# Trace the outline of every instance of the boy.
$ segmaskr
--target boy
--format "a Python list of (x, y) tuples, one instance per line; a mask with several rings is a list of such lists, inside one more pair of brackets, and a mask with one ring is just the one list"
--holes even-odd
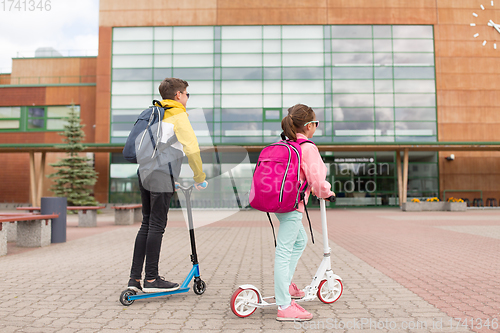
[[(158, 275), (158, 266), (162, 239), (167, 223), (167, 216), (171, 198), (175, 191), (175, 179), (179, 176), (184, 154), (188, 157), (189, 165), (194, 173), (195, 188), (199, 190), (206, 188), (205, 174), (202, 170), (202, 162), (197, 139), (188, 118), (186, 111), (186, 106), (189, 96), (186, 90), (189, 85), (186, 81), (176, 78), (165, 78), (158, 88), (163, 100), (155, 104), (165, 109), (164, 118), (160, 124), (162, 133), (161, 144), (153, 161), (146, 166), (140, 164), (138, 172), (141, 196), (143, 220), (136, 237), (132, 264), (128, 288), (137, 291), (142, 290), (146, 292), (163, 292), (177, 290), (180, 284), (167, 281)], [(145, 259), (145, 276), (143, 289), (140, 282)]]

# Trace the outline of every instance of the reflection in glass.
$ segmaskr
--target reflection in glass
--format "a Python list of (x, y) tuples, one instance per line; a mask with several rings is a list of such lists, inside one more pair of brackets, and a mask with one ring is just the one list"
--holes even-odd
[(372, 67), (333, 67), (332, 70), (332, 78), (337, 79), (373, 79), (373, 72), (374, 72)]
[[(253, 109), (244, 108), (240, 109), (221, 109), (222, 121), (261, 121), (263, 117), (263, 113), (262, 109)], [(266, 117), (269, 112), (268, 110), (266, 113)]]
[(262, 81), (252, 80), (254, 81), (233, 80), (235, 81), (221, 81), (221, 93), (224, 94), (262, 94)]
[(221, 26), (221, 37), (223, 40), (228, 39), (240, 40), (243, 39), (254, 39), (258, 40), (262, 38), (262, 26)]
[(375, 108), (375, 116), (377, 121), (394, 121), (394, 109), (392, 108)]
[[(287, 80), (288, 79), (323, 79), (323, 75), (324, 71), (323, 67), (299, 67), (295, 68), (291, 67), (283, 67), (283, 79)], [(281, 79), (281, 76), (277, 78)]]
[(153, 49), (153, 41), (132, 41), (128, 42), (113, 42), (113, 54), (151, 54)]
[(395, 92), (400, 93), (433, 93), (436, 91), (435, 82), (434, 80), (394, 80), (394, 86)]
[(374, 49), (373, 47), (374, 52), (392, 52), (392, 41), (389, 39), (374, 39)]
[(308, 40), (282, 40), (282, 52), (285, 53), (323, 53), (323, 40), (312, 40), (306, 39)]
[(373, 27), (373, 38), (391, 38), (392, 36), (392, 28), (391, 26), (375, 25)]
[(324, 86), (323, 81), (317, 80), (283, 80), (283, 93), (294, 93), (301, 94), (310, 93), (315, 94), (324, 93)]
[(0, 107), (0, 119), (3, 118), (18, 118), (20, 117), (21, 109), (20, 107)]
[(221, 53), (262, 53), (262, 40), (223, 40), (221, 46)]
[(421, 120), (436, 121), (436, 108), (396, 108), (395, 111), (396, 116), (396, 120), (411, 121), (423, 121)]
[[(152, 78), (152, 70), (151, 68), (143, 69), (115, 69), (115, 67), (112, 71), (112, 79), (115, 81), (121, 80), (132, 81), (151, 80)], [(164, 77), (168, 77), (170, 76), (166, 76)]]
[(431, 39), (423, 40), (419, 40), (411, 39), (413, 40), (406, 39), (408, 40), (402, 39), (395, 39), (393, 42), (393, 52), (434, 52), (434, 41)]
[(373, 62), (373, 53), (332, 53), (332, 64), (335, 65), (352, 64), (372, 66)]
[(188, 54), (209, 53), (214, 53), (214, 45), (213, 41), (174, 41), (173, 52), (175, 54)]
[(221, 54), (221, 66), (224, 67), (262, 67), (262, 54)]
[(332, 80), (332, 92), (335, 93), (373, 93), (373, 81), (369, 80)]
[(354, 39), (350, 40), (344, 39), (332, 39), (332, 52), (373, 52), (373, 46), (372, 39)]
[(213, 39), (213, 35), (214, 27), (209, 26), (201, 27), (191, 26), (193, 27), (181, 27), (175, 26), (177, 27), (173, 27), (173, 40), (208, 40)]
[(152, 59), (153, 59), (152, 55), (113, 55), (112, 62), (113, 68), (152, 68)]
[(428, 38), (433, 39), (433, 29), (432, 25), (424, 25), (420, 26), (412, 25), (395, 25), (391, 28), (393, 28), (393, 38)]
[(262, 108), (262, 99), (260, 95), (222, 95), (221, 104), (222, 108), (240, 108), (245, 107), (254, 108)]
[(435, 67), (394, 67), (394, 78), (399, 79), (423, 79), (427, 78), (430, 79), (434, 79), (435, 75)]
[(290, 66), (299, 67), (312, 66), (310, 67), (324, 66), (324, 57), (322, 53), (289, 53), (287, 54), (282, 54), (282, 58), (283, 66)]
[(309, 26), (301, 25), (299, 26), (282, 26), (282, 38), (285, 39), (323, 39), (323, 26)]
[(122, 95), (141, 94), (139, 95), (146, 94), (152, 94), (153, 86), (151, 82), (152, 81), (116, 81), (112, 83), (112, 89), (111, 93), (114, 95)]
[(352, 25), (335, 25), (331, 27), (332, 34), (332, 38), (341, 38), (345, 39), (354, 38), (372, 38), (372, 26)]
[(333, 120), (336, 121), (374, 121), (374, 108), (333, 108)]
[(373, 94), (333, 94), (333, 105), (339, 107), (374, 107), (374, 98)]
[(434, 66), (434, 54), (432, 53), (394, 53), (394, 64), (398, 65), (411, 64), (417, 64), (421, 65)]
[(124, 40), (122, 41), (144, 40), (153, 40), (153, 28), (149, 27), (114, 27), (113, 30), (113, 41), (119, 41)]
[(280, 53), (281, 51), (281, 40), (264, 40), (263, 43), (263, 52), (266, 53)]
[(188, 55), (182, 54), (184, 55), (173, 55), (173, 67), (208, 67), (213, 66), (213, 54)]
[[(185, 80), (199, 80), (212, 80), (214, 75), (214, 69), (211, 67), (207, 68), (174, 68), (173, 71), (173, 76), (176, 77), (181, 78)], [(169, 76), (164, 76), (167, 77)]]
[(395, 94), (395, 106), (398, 107), (436, 107), (436, 98), (435, 94)]

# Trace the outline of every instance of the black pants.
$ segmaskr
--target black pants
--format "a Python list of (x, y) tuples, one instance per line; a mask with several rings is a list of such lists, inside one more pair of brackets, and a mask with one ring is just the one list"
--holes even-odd
[(142, 271), (145, 259), (145, 280), (152, 280), (158, 278), (158, 266), (162, 240), (167, 223), (167, 216), (171, 198), (174, 193), (162, 192), (150, 192), (143, 187), (140, 177), (139, 178), (139, 184), (141, 195), (143, 220), (136, 237), (132, 264), (130, 278), (135, 279), (141, 279)]

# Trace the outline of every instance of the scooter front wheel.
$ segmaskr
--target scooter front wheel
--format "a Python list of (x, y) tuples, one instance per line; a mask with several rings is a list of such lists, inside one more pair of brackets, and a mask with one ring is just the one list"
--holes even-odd
[(206, 283), (202, 280), (198, 280), (200, 281), (195, 281), (195, 283), (193, 285), (193, 289), (194, 293), (198, 295), (201, 295), (205, 292), (206, 288)]
[(123, 291), (122, 292), (119, 299), (123, 306), (128, 306), (134, 303), (134, 300), (129, 300), (129, 298), (127, 297), (131, 296), (136, 295), (136, 293), (135, 291), (130, 289), (127, 289)]
[(250, 303), (260, 303), (259, 296), (257, 291), (253, 289), (246, 289), (238, 288), (233, 294), (230, 301), (231, 307), (232, 312), (237, 316), (241, 318), (247, 317), (254, 313), (257, 307), (247, 304)]
[(320, 300), (324, 303), (329, 304), (333, 303), (339, 299), (342, 294), (343, 290), (343, 286), (341, 280), (336, 279), (338, 280), (334, 280), (333, 285), (330, 289), (327, 280), (322, 280), (319, 285), (317, 295)]

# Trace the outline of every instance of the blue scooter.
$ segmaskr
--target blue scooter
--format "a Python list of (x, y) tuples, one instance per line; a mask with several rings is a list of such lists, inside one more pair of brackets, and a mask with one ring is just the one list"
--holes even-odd
[[(196, 249), (194, 230), (193, 223), (191, 201), (190, 197), (194, 186), (185, 187), (179, 184), (176, 184), (176, 189), (181, 189), (185, 196), (187, 209), (192, 254), (191, 255), (191, 261), (193, 266), (179, 289), (167, 292), (147, 293), (143, 293), (137, 294), (135, 290), (127, 289), (121, 292), (119, 300), (124, 306), (128, 306), (134, 303), (135, 300), (183, 293), (188, 292), (190, 288), (188, 286), (192, 279), (194, 278), (193, 290), (195, 294), (202, 295), (206, 289), (206, 284), (200, 277), (199, 267)], [(204, 188), (209, 184), (205, 182), (200, 185)]]

